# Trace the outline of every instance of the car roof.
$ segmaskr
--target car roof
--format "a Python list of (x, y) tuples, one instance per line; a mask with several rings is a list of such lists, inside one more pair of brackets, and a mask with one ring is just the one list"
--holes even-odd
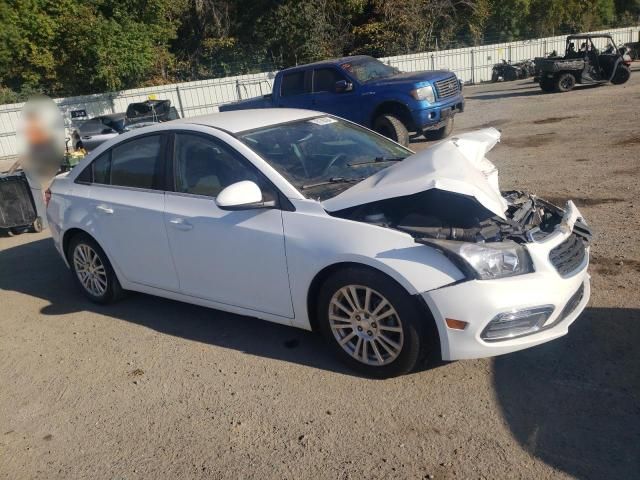
[(569, 35), (566, 40), (576, 39), (601, 38), (611, 38), (611, 34), (578, 34), (574, 35)]
[(345, 63), (353, 62), (359, 60), (370, 59), (374, 58), (369, 56), (363, 55), (358, 55), (354, 56), (351, 56), (328, 59), (306, 64), (288, 68), (281, 71), (291, 71), (301, 69), (305, 69), (309, 67), (326, 66), (337, 66), (341, 65)]
[(323, 113), (308, 110), (296, 109), (274, 108), (266, 109), (252, 109), (222, 112), (174, 120), (166, 123), (176, 124), (177, 123), (209, 126), (232, 133), (236, 133), (266, 127), (283, 123), (292, 122), (322, 116)]

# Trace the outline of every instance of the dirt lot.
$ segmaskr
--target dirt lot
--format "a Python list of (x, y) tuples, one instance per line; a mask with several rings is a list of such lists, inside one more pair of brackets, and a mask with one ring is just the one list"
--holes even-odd
[(82, 298), (45, 233), (0, 239), (0, 477), (53, 479), (222, 478), (434, 478), (438, 479), (557, 478), (631, 479), (640, 476), (640, 313), (639, 174), (640, 162), (640, 72), (636, 72), (627, 86), (582, 89), (568, 94), (544, 95), (528, 81), (466, 89), (467, 111), (457, 118), (457, 131), (491, 125), (503, 130), (503, 141), (490, 155), (500, 168), (503, 187), (525, 188), (554, 199), (574, 198), (597, 233), (593, 249), (593, 294), (590, 306), (565, 338), (530, 350), (498, 358), (451, 363), (393, 380), (377, 381), (356, 377), (335, 362), (316, 336), (299, 330), (138, 294), (112, 307), (96, 307)]

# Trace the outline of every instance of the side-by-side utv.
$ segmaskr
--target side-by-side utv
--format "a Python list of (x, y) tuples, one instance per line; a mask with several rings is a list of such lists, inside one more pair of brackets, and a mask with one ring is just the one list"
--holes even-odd
[[(546, 58), (535, 58), (538, 75), (536, 79), (544, 92), (568, 92), (577, 84), (597, 84), (610, 82), (614, 84), (624, 84), (630, 77), (630, 67), (631, 59), (624, 49), (617, 47), (612, 37), (607, 34), (590, 35), (586, 34), (568, 36), (566, 40), (566, 48), (564, 57)], [(596, 45), (603, 47), (599, 50)], [(576, 47), (578, 41), (580, 45)]]

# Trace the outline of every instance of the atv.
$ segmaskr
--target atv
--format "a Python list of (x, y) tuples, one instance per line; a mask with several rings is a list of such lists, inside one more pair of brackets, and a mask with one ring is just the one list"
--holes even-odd
[[(566, 48), (564, 57), (558, 58), (536, 58), (535, 62), (538, 73), (536, 78), (543, 92), (566, 92), (572, 90), (576, 84), (600, 84), (609, 82), (616, 85), (625, 83), (630, 77), (630, 68), (631, 58), (625, 53), (625, 49), (618, 48), (610, 34), (582, 34), (568, 36), (566, 40)], [(576, 50), (575, 41), (581, 41), (580, 49)], [(602, 50), (598, 49), (596, 45), (600, 45)]]
[(492, 74), (491, 81), (495, 83), (502, 79), (504, 81), (512, 81), (518, 79), (524, 79), (534, 75), (535, 69), (534, 61), (528, 60), (512, 64), (503, 60), (499, 63), (495, 64), (492, 68)]

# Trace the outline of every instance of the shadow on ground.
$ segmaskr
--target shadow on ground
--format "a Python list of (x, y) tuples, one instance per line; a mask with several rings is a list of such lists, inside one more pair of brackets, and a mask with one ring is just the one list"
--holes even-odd
[[(320, 335), (296, 328), (148, 295), (133, 293), (118, 303), (104, 306), (95, 304), (85, 299), (74, 282), (71, 272), (66, 268), (55, 249), (51, 240), (47, 238), (30, 242), (0, 251), (0, 289), (17, 292), (44, 300), (50, 303), (40, 310), (43, 315), (55, 316), (84, 311), (92, 312), (141, 325), (159, 332), (190, 340), (245, 352), (250, 354), (304, 365), (348, 375), (355, 375), (333, 357)], [(437, 365), (423, 366), (419, 371), (441, 366)]]
[(494, 359), (494, 387), (505, 419), (519, 443), (533, 455), (554, 467), (579, 478), (628, 479), (640, 477), (640, 309), (590, 308), (573, 325), (568, 336), (533, 349)]
[[(467, 99), (476, 100), (493, 100), (505, 98), (526, 97), (545, 95), (559, 95), (561, 94), (556, 92), (548, 93), (544, 93), (536, 83), (520, 89), (515, 89), (491, 91), (479, 93), (466, 97)], [(585, 90), (602, 86), (598, 84), (593, 85), (578, 85), (575, 89), (575, 91)], [(515, 90), (525, 90), (523, 91), (513, 91)], [(564, 93), (561, 95), (565, 95), (568, 93)]]

